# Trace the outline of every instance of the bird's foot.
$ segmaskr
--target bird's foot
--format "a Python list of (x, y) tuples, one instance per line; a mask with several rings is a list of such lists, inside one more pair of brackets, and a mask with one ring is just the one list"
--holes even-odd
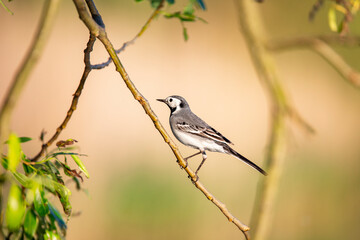
[(188, 167), (188, 161), (189, 160), (185, 159), (184, 160), (186, 164), (185, 167), (181, 167), (183, 168), (184, 168), (184, 169)]
[(180, 166), (180, 169), (184, 169), (188, 167), (188, 162), (186, 157), (184, 160), (186, 164), (184, 165), (186, 166), (182, 166), (179, 161), (178, 159), (177, 162)]
[(199, 179), (199, 177), (196, 173), (194, 177), (188, 176), (188, 177), (192, 182), (194, 185)]

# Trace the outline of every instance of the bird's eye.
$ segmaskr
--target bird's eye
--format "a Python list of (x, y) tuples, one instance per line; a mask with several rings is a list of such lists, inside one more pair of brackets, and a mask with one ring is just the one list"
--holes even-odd
[(172, 102), (174, 100), (171, 98), (170, 97), (169, 102)]

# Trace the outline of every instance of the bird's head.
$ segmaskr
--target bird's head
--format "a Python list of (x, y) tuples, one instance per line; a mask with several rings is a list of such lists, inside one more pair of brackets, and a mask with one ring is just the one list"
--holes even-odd
[(188, 108), (189, 108), (189, 106), (185, 99), (183, 97), (174, 95), (172, 96), (170, 96), (165, 99), (157, 99), (158, 101), (163, 102), (170, 108), (172, 114), (173, 113), (174, 113), (181, 109)]

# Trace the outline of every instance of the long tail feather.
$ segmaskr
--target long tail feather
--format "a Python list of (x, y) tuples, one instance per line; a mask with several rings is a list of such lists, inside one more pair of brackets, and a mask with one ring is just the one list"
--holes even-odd
[(241, 160), (258, 171), (264, 175), (267, 176), (268, 174), (261, 168), (251, 161), (234, 150), (229, 146), (225, 144), (223, 146), (226, 153), (230, 154)]

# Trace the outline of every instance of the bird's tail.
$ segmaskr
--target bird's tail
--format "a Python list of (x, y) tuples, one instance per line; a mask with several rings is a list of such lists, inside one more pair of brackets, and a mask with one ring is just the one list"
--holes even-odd
[(225, 143), (223, 147), (225, 151), (225, 152), (232, 155), (241, 160), (261, 173), (266, 176), (268, 175), (264, 170), (251, 161), (234, 150), (229, 146), (226, 144)]

